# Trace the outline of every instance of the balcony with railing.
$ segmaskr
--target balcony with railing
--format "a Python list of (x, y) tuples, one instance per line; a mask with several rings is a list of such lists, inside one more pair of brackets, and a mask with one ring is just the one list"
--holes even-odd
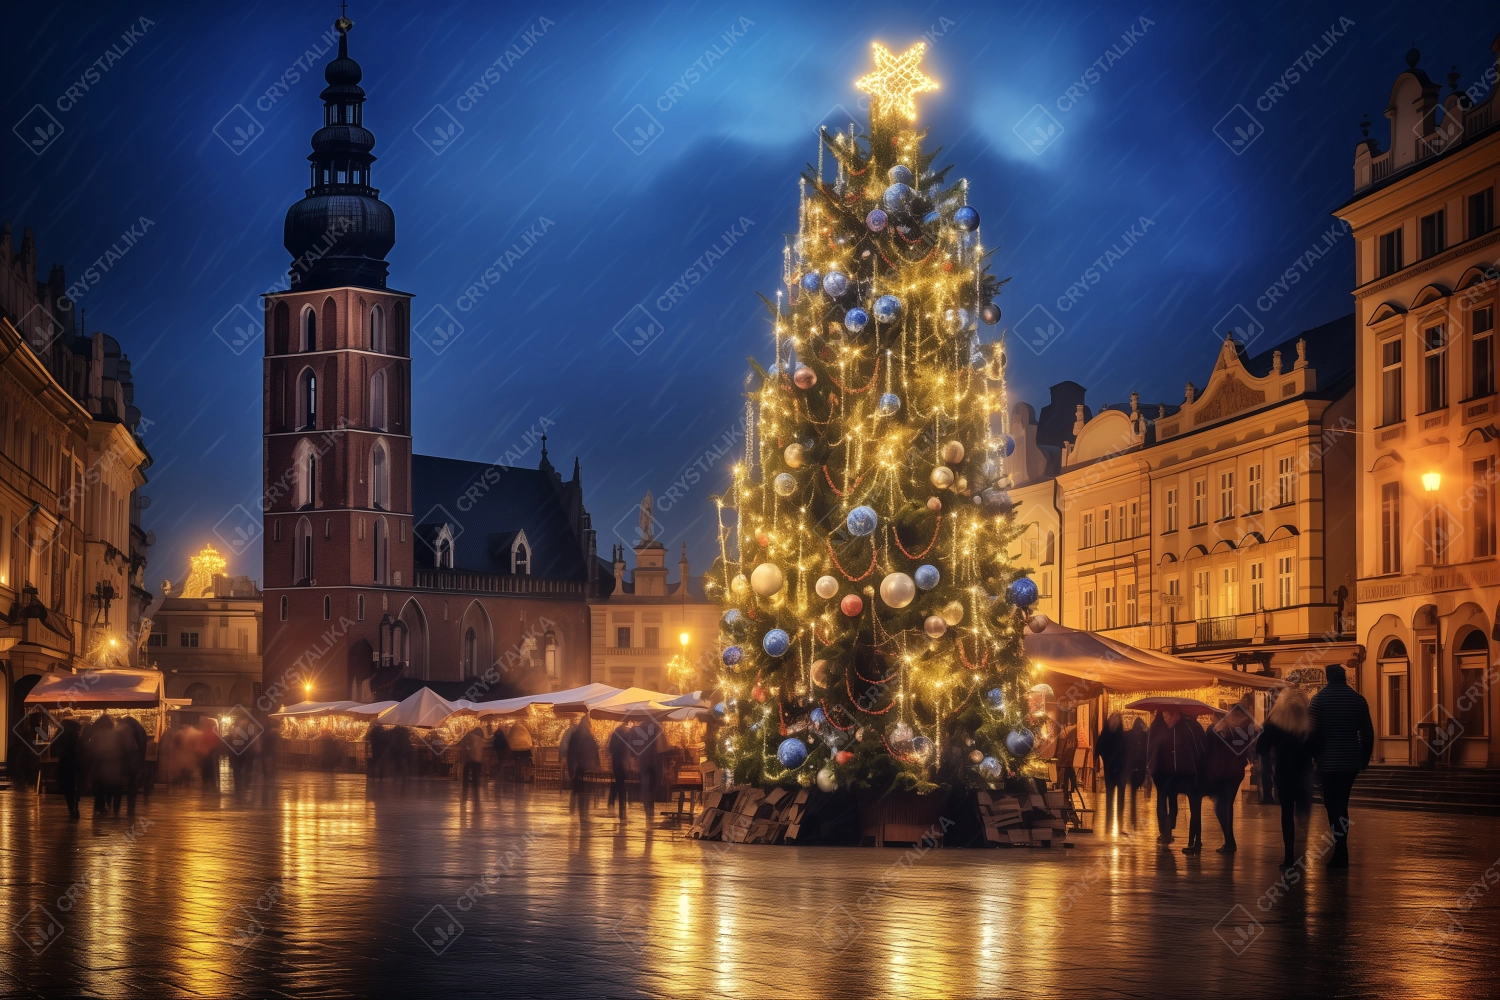
[[(1411, 161), (1403, 161), (1402, 169), (1410, 168), (1442, 154), (1486, 132), (1494, 123), (1494, 100), (1488, 100), (1482, 104), (1465, 109), (1454, 104), (1447, 108), (1440, 122), (1427, 122), (1431, 129), (1424, 134), (1396, 139), (1391, 148), (1365, 159), (1363, 148), (1356, 158), (1356, 192), (1377, 184), (1396, 173), (1395, 143), (1412, 142), (1411, 146), (1402, 147), (1411, 151)], [(1373, 140), (1368, 143), (1371, 148), (1375, 145)]]

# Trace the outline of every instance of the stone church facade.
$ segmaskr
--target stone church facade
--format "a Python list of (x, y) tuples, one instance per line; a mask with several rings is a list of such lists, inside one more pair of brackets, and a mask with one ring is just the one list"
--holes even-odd
[(412, 454), (410, 294), (388, 286), (385, 257), (395, 242), (394, 214), (371, 184), (374, 137), (362, 124), (361, 68), (348, 54), (349, 20), (339, 18), (340, 52), (325, 68), (324, 123), (312, 138), (311, 186), (287, 214), (284, 244), (293, 257), (290, 290), (265, 296), (264, 419), (264, 668), (257, 708), (265, 712), (290, 701), (396, 697), (424, 683), (447, 695), (492, 698), (509, 692), (557, 689), (587, 683), (590, 675), (590, 596), (599, 592), (601, 572), (577, 461), (567, 481), (549, 462), (543, 435), (539, 468), (529, 469)]

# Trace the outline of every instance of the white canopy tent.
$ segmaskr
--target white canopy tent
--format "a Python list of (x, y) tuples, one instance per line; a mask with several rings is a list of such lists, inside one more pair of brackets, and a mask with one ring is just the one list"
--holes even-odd
[(308, 702), (285, 706), (273, 714), (274, 717), (300, 717), (304, 718), (334, 715), (349, 715), (370, 718), (396, 707), (399, 703), (395, 701), (383, 701), (372, 703), (350, 701)]
[(382, 725), (428, 728), (439, 726), (460, 708), (438, 695), (429, 688), (424, 687), (417, 690), (410, 696), (377, 717), (375, 721)]
[(1027, 631), (1024, 641), (1026, 656), (1045, 670), (1099, 684), (1107, 690), (1115, 692), (1151, 691), (1201, 687), (1216, 683), (1267, 691), (1283, 687), (1285, 682), (1275, 678), (1227, 669), (1129, 645), (1088, 631), (1069, 628), (1049, 621), (1041, 632)]

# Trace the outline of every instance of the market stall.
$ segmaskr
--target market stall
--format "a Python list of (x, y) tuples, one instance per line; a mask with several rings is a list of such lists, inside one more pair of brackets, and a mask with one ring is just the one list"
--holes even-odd
[(44, 675), (25, 697), (22, 718), (15, 729), (31, 744), (41, 766), (38, 772), (38, 790), (56, 765), (50, 749), (66, 721), (75, 720), (86, 728), (106, 713), (117, 720), (128, 717), (139, 723), (146, 735), (146, 782), (153, 783), (161, 738), (167, 727), (167, 714), (181, 701), (165, 698), (163, 674), (157, 670), (120, 668), (116, 669), (91, 669), (78, 672), (59, 670)]

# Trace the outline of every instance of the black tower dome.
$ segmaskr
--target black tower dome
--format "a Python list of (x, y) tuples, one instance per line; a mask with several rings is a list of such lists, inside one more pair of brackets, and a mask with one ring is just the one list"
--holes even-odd
[(340, 35), (338, 56), (325, 67), (327, 86), (320, 95), (325, 107), (324, 126), (312, 136), (311, 183), (304, 198), (289, 208), (284, 225), (284, 245), (294, 258), (290, 272), (292, 287), (308, 290), (345, 286), (384, 289), (388, 268), (384, 258), (395, 243), (394, 214), (371, 185), (374, 135), (362, 126), (362, 106), (366, 94), (359, 85), (362, 69), (348, 54), (347, 36), (354, 23), (342, 16), (334, 24)]

